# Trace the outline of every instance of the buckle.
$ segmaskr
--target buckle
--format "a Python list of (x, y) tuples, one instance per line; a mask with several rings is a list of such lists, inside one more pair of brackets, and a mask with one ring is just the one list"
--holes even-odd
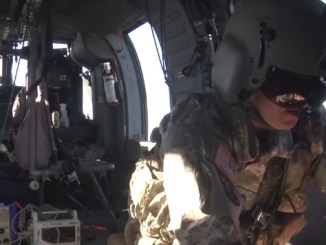
[(263, 211), (263, 209), (262, 209), (257, 208), (253, 211), (252, 216), (255, 220), (255, 222), (259, 222), (257, 223), (261, 224), (261, 229), (265, 229), (270, 223), (271, 217), (272, 219), (272, 214), (267, 212)]
[(258, 222), (262, 224), (265, 229), (267, 227), (272, 216), (272, 215), (266, 212), (260, 211), (261, 212), (257, 215), (256, 220)]

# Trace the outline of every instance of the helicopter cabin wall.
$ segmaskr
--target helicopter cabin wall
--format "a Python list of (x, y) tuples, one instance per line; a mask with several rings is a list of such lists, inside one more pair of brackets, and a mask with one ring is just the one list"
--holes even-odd
[[(102, 123), (104, 109), (110, 114), (117, 110), (123, 112), (121, 120), (119, 119), (118, 124), (123, 126), (118, 130), (123, 130), (123, 137), (127, 140), (143, 140), (147, 138), (146, 132), (147, 128), (146, 124), (146, 94), (142, 74), (138, 60), (129, 42), (125, 42), (122, 37), (114, 33), (109, 34), (105, 36), (101, 36), (93, 34), (83, 34), (79, 33), (71, 46), (71, 56), (74, 61), (83, 66), (91, 70), (93, 80), (94, 98), (93, 104), (94, 108), (94, 117), (96, 122)], [(109, 62), (117, 84), (115, 89), (117, 100), (117, 104), (108, 103), (103, 78), (104, 67), (103, 63)], [(103, 135), (102, 144), (105, 138), (109, 138)], [(112, 120), (111, 116), (108, 120)]]
[(170, 88), (171, 104), (172, 106), (181, 97), (185, 94), (193, 92), (203, 92), (205, 87), (202, 81), (202, 73), (200, 69), (199, 63), (190, 68), (192, 61), (195, 61), (196, 56), (195, 52), (197, 45), (198, 38), (197, 35), (181, 1), (169, 0), (164, 1), (156, 0), (148, 2), (147, 9), (147, 14), (149, 19), (149, 23), (151, 23), (156, 33), (161, 45), (163, 58), (165, 65), (164, 72), (166, 77), (166, 81)]
[(117, 136), (117, 130), (115, 129), (117, 113), (117, 106), (111, 106), (106, 103), (103, 79), (103, 65), (100, 64), (106, 62), (114, 63), (114, 53), (111, 46), (109, 44), (104, 38), (95, 35), (84, 34), (78, 33), (77, 37), (72, 44), (71, 54), (72, 59), (80, 65), (89, 69), (91, 73), (91, 83), (93, 95), (93, 110), (94, 122), (96, 123), (98, 130), (97, 144), (104, 146), (107, 152), (115, 152), (117, 149), (117, 144), (116, 140)]
[[(146, 96), (140, 68), (138, 61), (132, 53), (133, 51), (127, 43), (124, 43), (123, 39), (114, 33), (109, 34), (106, 36), (101, 36), (79, 33), (71, 46), (71, 58), (80, 65), (90, 69), (93, 94), (93, 101), (94, 121), (98, 128), (98, 144), (103, 146), (106, 153), (105, 160), (110, 161), (114, 161), (116, 167), (113, 175), (111, 179), (114, 201), (119, 201), (121, 195), (128, 186), (128, 182), (135, 163), (139, 159), (140, 149), (139, 141), (146, 139), (147, 135)], [(111, 104), (107, 102), (104, 79), (105, 62), (110, 62), (110, 66), (114, 71), (114, 75), (117, 80), (115, 90), (117, 97), (117, 104)]]

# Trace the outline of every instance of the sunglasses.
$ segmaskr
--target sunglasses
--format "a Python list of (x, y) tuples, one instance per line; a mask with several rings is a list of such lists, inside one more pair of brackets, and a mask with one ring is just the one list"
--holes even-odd
[(283, 107), (289, 107), (301, 105), (306, 103), (306, 100), (304, 96), (299, 94), (293, 93), (288, 93), (286, 94), (278, 95), (276, 96), (271, 98), (273, 102)]
[(299, 74), (277, 68), (273, 66), (268, 69), (266, 74), (264, 82), (260, 89), (266, 96), (276, 104), (282, 107), (287, 108), (294, 108), (298, 109), (305, 105), (314, 106), (318, 106), (322, 104), (326, 99), (326, 86), (319, 77), (312, 76)]

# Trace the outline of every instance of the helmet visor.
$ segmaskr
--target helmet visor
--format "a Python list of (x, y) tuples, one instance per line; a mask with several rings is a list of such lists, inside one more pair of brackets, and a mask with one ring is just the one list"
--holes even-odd
[(273, 66), (268, 69), (264, 82), (260, 88), (264, 94), (276, 104), (285, 108), (299, 108), (305, 105), (314, 106), (318, 106), (322, 104), (326, 99), (326, 86), (321, 80), (321, 78), (313, 76), (294, 73), (289, 71), (280, 69)]

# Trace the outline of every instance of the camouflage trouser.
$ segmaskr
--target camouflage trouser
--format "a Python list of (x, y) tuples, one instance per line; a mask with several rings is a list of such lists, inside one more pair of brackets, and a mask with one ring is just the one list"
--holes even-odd
[(107, 245), (160, 245), (160, 243), (156, 243), (156, 240), (152, 238), (144, 237), (143, 237), (140, 239), (131, 244), (126, 243), (126, 241), (123, 233), (119, 233), (121, 234), (114, 234), (110, 235), (110, 236), (107, 242)]
[(137, 220), (134, 220), (130, 219), (127, 223), (125, 228), (124, 233), (113, 234), (109, 236), (107, 243), (107, 245), (132, 245), (137, 244), (137, 242), (139, 238), (139, 224)]
[(124, 234), (122, 233), (117, 233), (119, 234), (114, 234), (110, 235), (107, 241), (107, 245), (127, 245), (125, 241)]
[(126, 226), (124, 233), (114, 234), (110, 235), (107, 242), (107, 245), (162, 245), (173, 244), (171, 243), (167, 243), (160, 240), (161, 239), (145, 236), (141, 236), (140, 231), (140, 226), (138, 221), (136, 220), (129, 220), (129, 221)]

